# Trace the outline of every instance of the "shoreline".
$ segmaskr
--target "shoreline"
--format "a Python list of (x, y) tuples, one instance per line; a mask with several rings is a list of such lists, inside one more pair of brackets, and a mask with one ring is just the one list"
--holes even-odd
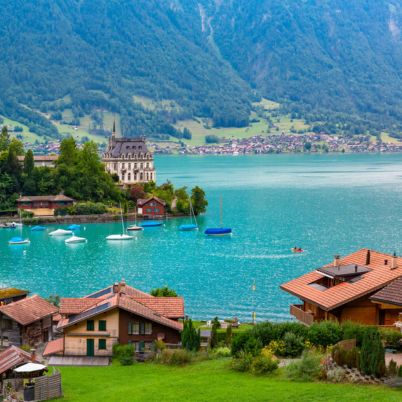
[[(76, 215), (54, 216), (42, 216), (30, 218), (23, 218), (22, 223), (27, 226), (41, 224), (56, 224), (79, 223), (110, 223), (120, 221), (121, 217), (119, 214), (93, 214), (91, 215)], [(123, 215), (123, 217), (126, 222), (130, 221), (135, 221), (135, 218), (140, 221), (154, 220), (166, 220), (190, 216), (185, 214), (168, 214), (164, 217), (146, 218), (143, 216), (132, 213)], [(18, 216), (0, 217), (0, 224), (12, 221), (19, 218)]]

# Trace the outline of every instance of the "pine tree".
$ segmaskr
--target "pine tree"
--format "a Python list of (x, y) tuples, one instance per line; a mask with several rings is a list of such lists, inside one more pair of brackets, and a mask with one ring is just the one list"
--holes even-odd
[(191, 319), (184, 321), (184, 323), (183, 330), (181, 335), (182, 345), (183, 347), (189, 351), (198, 351), (200, 347), (201, 340), (200, 331), (195, 328)]
[(0, 152), (6, 151), (8, 148), (10, 144), (10, 139), (7, 128), (6, 126), (3, 126), (0, 136)]
[(363, 373), (369, 375), (374, 375), (380, 377), (384, 375), (385, 371), (385, 355), (384, 348), (382, 344), (380, 335), (377, 328), (367, 328), (364, 335), (361, 349), (360, 354), (360, 368)]
[(218, 317), (215, 317), (212, 323), (212, 328), (211, 332), (210, 345), (211, 348), (215, 348), (218, 344), (218, 338), (217, 331), (221, 326), (220, 321), (219, 323)]
[(34, 158), (32, 150), (28, 150), (25, 156), (24, 161), (23, 171), (29, 178), (32, 174), (34, 169)]
[(230, 347), (232, 342), (232, 326), (233, 325), (229, 324), (226, 330), (225, 342), (226, 346)]

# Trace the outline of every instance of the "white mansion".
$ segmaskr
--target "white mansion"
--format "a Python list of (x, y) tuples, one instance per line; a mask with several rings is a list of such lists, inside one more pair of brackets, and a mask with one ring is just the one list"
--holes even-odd
[(156, 172), (154, 166), (153, 154), (147, 148), (145, 138), (141, 137), (129, 138), (116, 138), (114, 124), (112, 135), (109, 139), (108, 145), (104, 154), (103, 158), (107, 171), (112, 174), (117, 174), (119, 178), (119, 183), (124, 186), (128, 186), (136, 183), (156, 181)]

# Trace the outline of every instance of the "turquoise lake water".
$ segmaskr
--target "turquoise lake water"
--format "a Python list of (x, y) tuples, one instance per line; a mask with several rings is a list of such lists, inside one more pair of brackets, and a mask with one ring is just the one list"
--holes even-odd
[[(84, 295), (124, 278), (127, 283), (146, 291), (166, 284), (185, 297), (186, 312), (196, 318), (226, 317), (237, 316), (244, 320), (251, 320), (251, 311), (256, 310), (258, 320), (268, 319), (277, 320), (289, 319), (289, 304), (295, 299), (278, 288), (280, 284), (333, 259), (334, 253), (344, 255), (363, 247), (402, 254), (402, 155), (268, 155), (254, 156), (157, 157), (158, 183), (168, 179), (176, 185), (201, 186), (206, 190), (210, 205), (207, 214), (198, 220), (202, 229), (219, 224), (219, 197), (223, 199), (224, 224), (233, 228), (234, 235), (229, 238), (205, 238), (202, 233), (183, 233), (176, 230), (186, 219), (169, 220), (165, 227), (148, 229), (136, 235), (137, 239), (131, 242), (109, 243), (104, 239), (107, 235), (120, 232), (119, 224), (85, 224), (81, 234), (89, 239), (87, 244), (66, 246), (63, 238), (51, 238), (44, 232), (31, 232), (24, 227), (24, 235), (31, 239), (30, 246), (8, 246), (7, 241), (17, 232), (0, 229), (0, 286), (14, 286), (29, 289), (44, 296), (57, 294), (68, 297)], [(293, 255), (289, 250), (295, 245), (303, 247), (307, 252)], [(254, 279), (256, 284), (254, 295), (251, 289)]]

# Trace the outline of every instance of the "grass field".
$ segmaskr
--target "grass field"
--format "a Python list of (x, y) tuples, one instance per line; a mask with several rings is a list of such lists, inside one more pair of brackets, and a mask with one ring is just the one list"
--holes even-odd
[(35, 141), (44, 142), (45, 138), (29, 131), (28, 127), (26, 125), (22, 124), (17, 121), (1, 116), (3, 120), (3, 121), (2, 125), (13, 126), (13, 127), (18, 126), (22, 127), (24, 132), (12, 133), (11, 132), (11, 136), (14, 137), (18, 134), (18, 135), (22, 135), (23, 139), (23, 142), (27, 142), (34, 143)]
[(132, 366), (121, 366), (117, 364), (107, 367), (60, 367), (64, 397), (61, 401), (89, 402), (98, 401), (118, 402), (149, 401), (165, 402), (172, 401), (223, 401), (272, 401), (279, 402), (292, 401), (303, 402), (324, 401), (349, 402), (358, 401), (393, 402), (402, 400), (402, 391), (378, 386), (361, 386), (345, 384), (305, 383), (291, 382), (284, 378), (283, 372), (280, 371), (270, 376), (257, 377), (249, 374), (235, 372), (230, 369), (228, 359), (199, 362), (183, 367), (172, 367), (147, 363), (138, 363)]
[(382, 132), (384, 133), (381, 133), (381, 138), (384, 143), (389, 143), (393, 144), (400, 145), (402, 144), (402, 141), (399, 141), (398, 139), (391, 137), (386, 133)]

